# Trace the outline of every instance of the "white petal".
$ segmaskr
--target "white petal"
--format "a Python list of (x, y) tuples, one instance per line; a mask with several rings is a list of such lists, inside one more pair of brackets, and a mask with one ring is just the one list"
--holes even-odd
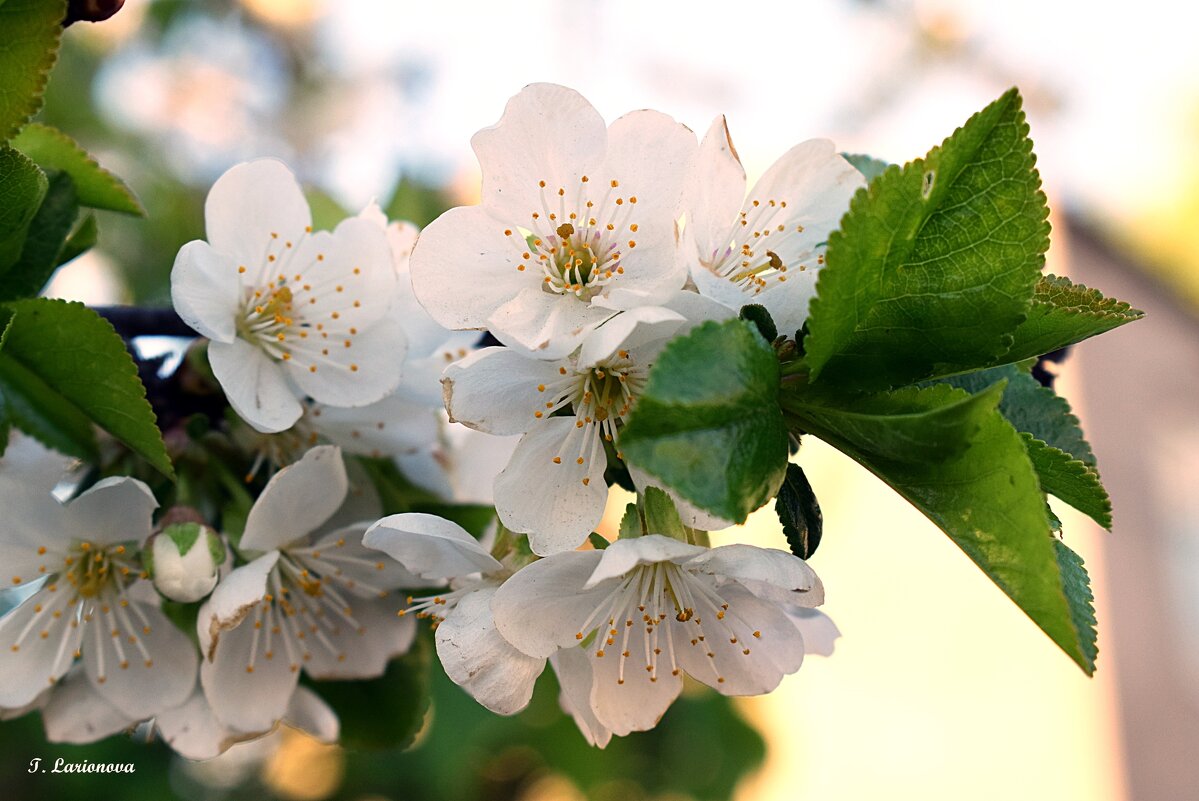
[[(0, 506), (4, 515), (4, 525), (0, 527), (0, 579), (5, 587), (15, 587), (40, 578), (49, 570), (56, 569), (66, 556), (65, 549), (69, 544), (72, 527), (68, 522), (69, 515), (62, 505), (50, 494), (50, 487), (39, 486), (18, 476), (0, 474)], [(38, 553), (44, 547), (47, 553)]]
[[(417, 299), (436, 322), (449, 329), (484, 328), (489, 316), (524, 288), (531, 287), (540, 290), (541, 271), (518, 271), (517, 266), (522, 263), (523, 241), (514, 241), (513, 225), (496, 220), (480, 207), (459, 207), (446, 212), (424, 229), (411, 257), (411, 279)], [(513, 237), (505, 236), (504, 230), (513, 230)]]
[(788, 552), (744, 544), (734, 544), (717, 547), (704, 552), (684, 565), (687, 569), (706, 573), (735, 581), (760, 597), (776, 603), (812, 607), (820, 605), (824, 599), (823, 585), (813, 569), (802, 560)]
[(559, 378), (559, 364), (530, 358), (508, 348), (492, 347), (479, 350), (446, 368), (442, 379), (445, 395), (445, 404), (451, 420), (490, 434), (505, 435), (524, 433), (536, 423), (535, 412), (545, 410), (545, 402), (558, 400), (547, 397), (544, 388)]
[(223, 631), (236, 627), (266, 595), (268, 578), (280, 555), (278, 551), (270, 551), (251, 562), (235, 569), (219, 582), (215, 590), (201, 608), (197, 620), (197, 630), (202, 652), (207, 659), (211, 659), (213, 651)]
[(427, 406), (413, 403), (396, 392), (382, 400), (370, 405), (356, 408), (316, 405), (308, 412), (308, 419), (321, 435), (349, 453), (375, 457), (397, 454), (433, 445), (437, 441), (440, 425), (436, 412)]
[(185, 244), (177, 254), (171, 274), (172, 303), (179, 316), (193, 329), (212, 340), (224, 343), (232, 342), (236, 334), (235, 323), (241, 292), (237, 263), (233, 258), (216, 251), (206, 242), (197, 240)]
[(572, 295), (560, 295), (544, 292), (540, 286), (525, 287), (487, 318), (486, 325), (499, 341), (511, 348), (518, 349), (541, 359), (559, 359), (571, 353), (588, 333), (614, 314), (612, 310), (589, 304)]
[(549, 657), (556, 649), (576, 646), (580, 629), (600, 601), (607, 597), (612, 588), (604, 585), (587, 591), (582, 588), (599, 561), (600, 553), (593, 551), (569, 551), (552, 555), (526, 566), (504, 582), (493, 598), (491, 606), (496, 628), (505, 639), (523, 653), (536, 657)]
[(477, 572), (488, 572), (500, 569), (501, 565), (482, 547), (476, 539), (455, 523), (433, 515), (419, 513), (396, 514), (381, 519), (368, 529), (363, 540), (365, 546), (382, 551), (419, 577), (430, 579), (450, 578)]
[[(622, 736), (634, 731), (645, 731), (653, 728), (682, 690), (682, 676), (672, 674), (668, 664), (660, 663), (655, 677), (645, 670), (644, 660), (635, 659), (624, 660), (616, 648), (607, 649), (602, 657), (598, 657), (595, 648), (586, 650), (586, 656), (590, 661), (594, 676), (591, 694), (591, 706), (598, 721), (615, 735)], [(626, 648), (631, 655), (640, 655), (645, 652), (647, 635), (643, 626), (634, 625)], [(621, 671), (622, 660), (625, 664)]]
[(242, 548), (265, 551), (298, 541), (317, 528), (332, 516), (344, 501), (348, 484), (340, 449), (335, 446), (319, 446), (309, 450), (299, 461), (282, 469), (272, 477), (250, 511), (240, 544)]
[[(706, 636), (704, 641), (692, 644), (676, 636), (675, 641), (679, 664), (692, 677), (727, 695), (753, 695), (769, 692), (777, 686), (783, 676), (799, 669), (804, 655), (803, 641), (799, 631), (779, 606), (759, 598), (733, 584), (719, 591), (729, 607), (722, 626), (710, 617), (706, 617), (702, 628)], [(676, 626), (686, 626), (693, 638), (702, 626), (672, 623)], [(737, 638), (737, 642), (731, 642), (730, 633)]]
[(539, 181), (551, 187), (577, 187), (583, 175), (597, 175), (604, 157), (608, 134), (603, 119), (587, 100), (573, 90), (557, 85), (540, 83), (527, 86), (509, 101), (499, 122), (474, 134), (472, 145), (479, 160), (483, 181), (482, 194), (484, 206), (498, 215), (522, 224), (531, 212), (541, 210)]
[[(461, 499), (456, 498), (453, 486), (451, 482), (449, 458), (440, 447), (434, 446), (396, 455), (395, 460), (402, 474), (416, 486), (431, 493), (442, 500), (457, 500), (461, 502), (468, 502)], [(494, 481), (494, 473), (487, 481)], [(487, 486), (488, 493), (490, 497), (490, 486)], [(479, 434), (482, 438), (490, 435)]]
[(593, 366), (609, 358), (620, 349), (631, 349), (644, 342), (656, 339), (667, 339), (684, 324), (685, 318), (680, 314), (664, 307), (644, 306), (617, 315), (589, 333), (584, 340), (578, 356), (578, 364), (583, 367)]
[(673, 223), (681, 214), (681, 203), (684, 186), (697, 146), (695, 133), (665, 114), (650, 110), (640, 110), (623, 115), (609, 126), (607, 152), (605, 160), (605, 174), (620, 181), (620, 189), (637, 198), (637, 216), (647, 222), (639, 226), (637, 241), (640, 248), (642, 237), (651, 226), (663, 229), (667, 237), (673, 237)]
[[(299, 677), (298, 664), (290, 661), (289, 656), (299, 659), (299, 655), (289, 655), (285, 643), (290, 634), (282, 629), (288, 624), (271, 604), (271, 610), (264, 615), (262, 609), (250, 610), (250, 615), (233, 628), (222, 633), (211, 652), (210, 658), (201, 662), (200, 676), (205, 695), (216, 717), (223, 725), (239, 732), (254, 733), (268, 731), (286, 712)], [(272, 644), (271, 658), (266, 657), (264, 634), (277, 624), (281, 630)], [(253, 626), (261, 615), (263, 628)]]
[(199, 685), (182, 705), (156, 715), (155, 724), (164, 742), (180, 755), (190, 760), (204, 760), (216, 757), (244, 737), (228, 729), (217, 720)]
[[(82, 646), (84, 666), (96, 690), (125, 715), (140, 720), (183, 703), (194, 688), (198, 656), (196, 647), (156, 606), (135, 602), (123, 610), (135, 629), (119, 624), (120, 617), (93, 613), (96, 617), (90, 624)], [(111, 636), (111, 631), (119, 631), (119, 636)]]
[(101, 545), (108, 545), (129, 541), (143, 544), (151, 532), (152, 515), (158, 504), (149, 488), (139, 480), (125, 477), (112, 477), (102, 479), (68, 504), (67, 511), (76, 538)]
[(264, 261), (267, 248), (274, 234), (285, 240), (299, 241), (311, 224), (311, 215), (307, 202), (295, 177), (282, 162), (272, 159), (263, 159), (236, 165), (221, 176), (209, 192), (205, 205), (207, 239), (214, 249), (252, 270)]
[(801, 329), (807, 317), (811, 299), (816, 296), (816, 286), (820, 268), (810, 268), (803, 271), (790, 270), (787, 274), (787, 281), (783, 283), (774, 283), (766, 290), (755, 296), (746, 296), (746, 301), (759, 304), (766, 308), (780, 333), (792, 336)]
[(448, 435), (450, 446), (449, 458), (454, 501), (460, 503), (494, 505), (494, 488), (495, 478), (510, 461), (513, 453), (520, 440), (520, 436), (494, 436), (475, 431), (462, 426), (451, 426)]
[[(692, 269), (691, 274), (699, 293), (725, 306), (735, 312), (745, 305), (751, 303), (762, 304), (765, 296), (769, 294), (769, 290), (755, 295), (751, 292), (743, 290), (739, 285), (717, 274), (697, 262)], [(806, 318), (806, 306), (803, 312)], [(787, 331), (780, 327), (779, 331)]]
[[(371, 222), (356, 218), (348, 218), (339, 223), (328, 241), (329, 247), (313, 276), (324, 282), (344, 286), (344, 292), (326, 292), (313, 307), (323, 313), (338, 310), (345, 316), (355, 316), (359, 325), (367, 325), (387, 314), (390, 310), (399, 285), (386, 232)], [(297, 253), (297, 260), (304, 254)]]
[(582, 734), (589, 744), (603, 749), (611, 741), (612, 731), (599, 722), (591, 706), (591, 692), (593, 677), (590, 658), (584, 650), (576, 647), (557, 651), (548, 659), (558, 678), (561, 690), (560, 704), (564, 711), (572, 716)]
[(528, 534), (531, 547), (536, 554), (545, 555), (578, 547), (596, 527), (602, 518), (609, 490), (603, 477), (607, 459), (601, 448), (596, 458), (577, 465), (578, 447), (566, 448), (568, 435), (575, 431), (575, 419), (566, 417), (544, 419), (520, 440), (508, 465), (495, 480), (496, 509), (502, 522), (512, 531)]
[(96, 691), (82, 668), (76, 668), (69, 673), (50, 696), (42, 714), (47, 740), (56, 743), (86, 744), (94, 742), (132, 727), (139, 719), (125, 714)]
[[(86, 624), (70, 625), (76, 607), (66, 606), (70, 598), (64, 586), (52, 592), (46, 584), (16, 608), (0, 618), (0, 674), (4, 679), (0, 684), (0, 707), (10, 708), (25, 706), (66, 673), (72, 663)], [(61, 617), (54, 618), (53, 611), (61, 611)]]
[(298, 686), (283, 720), (292, 726), (305, 732), (321, 742), (334, 743), (339, 739), (340, 725), (336, 714), (322, 698), (308, 687)]
[(708, 553), (708, 549), (656, 534), (650, 534), (645, 536), (628, 539), (619, 539), (601, 552), (601, 558), (594, 571), (585, 584), (585, 588), (591, 588), (606, 580), (622, 576), (637, 566), (667, 561), (677, 563), (687, 562), (700, 555)]
[(686, 200), (688, 234), (697, 249), (700, 259), (710, 262), (719, 257), (729, 245), (741, 206), (745, 198), (746, 176), (728, 131), (725, 117), (719, 116), (713, 122), (700, 144)]
[[(331, 333), (331, 340), (310, 338), (299, 345), (293, 340), (293, 358), (283, 363), (291, 379), (303, 392), (319, 402), (336, 406), (359, 407), (377, 402), (393, 391), (400, 381), (406, 342), (398, 320), (387, 316), (343, 339)], [(345, 347), (344, 342), (352, 342), (352, 347)], [(326, 349), (322, 343), (331, 345)]]
[(322, 537), (311, 546), (288, 549), (288, 555), (324, 579), (361, 597), (373, 599), (378, 598), (381, 591), (390, 591), (401, 587), (412, 588), (423, 586), (426, 582), (392, 559), (381, 555), (379, 551), (363, 544), (363, 536), (371, 524), (357, 523), (336, 530)]
[(311, 677), (323, 680), (369, 679), (381, 676), (392, 658), (407, 651), (415, 638), (416, 624), (412, 617), (399, 617), (396, 613), (400, 604), (393, 598), (366, 600), (352, 599), (349, 613), (353, 623), (335, 615), (326, 608), (323, 615), (310, 618), (310, 624), (319, 626), (320, 637), (315, 633), (310, 634), (309, 643), (311, 658), (304, 663), (304, 670)]
[(835, 642), (841, 635), (839, 629), (829, 616), (816, 609), (793, 607), (785, 610), (792, 622), (802, 634), (805, 653), (831, 657), (835, 647)]
[(0, 487), (10, 481), (38, 487), (48, 492), (55, 487), (74, 462), (73, 458), (47, 448), (34, 438), (14, 429), (10, 432), (7, 446), (0, 458)]
[(237, 337), (230, 344), (210, 342), (208, 353), (212, 369), (232, 407), (248, 423), (262, 433), (275, 433), (291, 427), (302, 413), (302, 407), (278, 364), (260, 349)]
[(481, 704), (497, 714), (511, 715), (525, 708), (531, 698), (536, 679), (545, 668), (545, 659), (526, 656), (511, 645), (496, 630), (489, 605), (497, 588), (490, 585), (462, 597), (456, 606), (438, 626), (436, 632), (437, 652), (442, 665), (450, 679), (465, 689)]

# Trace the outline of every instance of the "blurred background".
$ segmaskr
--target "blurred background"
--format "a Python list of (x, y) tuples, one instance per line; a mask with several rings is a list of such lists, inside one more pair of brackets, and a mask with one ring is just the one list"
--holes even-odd
[[(448, 205), (476, 202), (479, 180), (469, 136), (497, 120), (508, 98), (530, 81), (553, 81), (577, 88), (610, 120), (633, 108), (656, 107), (701, 132), (723, 112), (752, 180), (793, 143), (828, 136), (842, 149), (900, 162), (919, 156), (1011, 84), (1022, 89), (1055, 226), (1049, 268), (1145, 309), (1148, 319), (1080, 346), (1061, 366), (1058, 384), (1084, 422), (1115, 504), (1115, 531), (1106, 534), (1063, 507), (1065, 539), (1087, 559), (1101, 620), (1099, 672), (1088, 680), (923, 517), (856, 465), (815, 441), (798, 455), (825, 511), (825, 541), (812, 561), (828, 587), (826, 610), (843, 634), (831, 659), (813, 657), (773, 695), (730, 703), (696, 688), (668, 713), (659, 730), (591, 751), (560, 712), (547, 675), (530, 711), (510, 721), (491, 716), (437, 675), (433, 707), (415, 747), (401, 754), (322, 747), (289, 730), (202, 764), (184, 763), (160, 746), (115, 738), (87, 748), (47, 746), (35, 715), (0, 727), (0, 795), (11, 798), (350, 799), (686, 799), (1053, 799), (1191, 801), (1199, 797), (1199, 345), (1199, 62), (1191, 9), (1167, 0), (1115, 3), (817, 0), (802, 3), (424, 2), (353, 0), (130, 0), (111, 21), (70, 27), (42, 117), (73, 136), (136, 190), (150, 214), (145, 221), (102, 215), (100, 247), (58, 274), (48, 294), (100, 303), (167, 304), (169, 267), (180, 244), (203, 234), (202, 201), (209, 184), (232, 163), (267, 154), (285, 159), (311, 188), (319, 225), (377, 199), (395, 216), (426, 223)], [(136, 777), (62, 776), (23, 785), (21, 775), (33, 756), (137, 762)], [(741, 532), (714, 537), (786, 547), (769, 508)]]

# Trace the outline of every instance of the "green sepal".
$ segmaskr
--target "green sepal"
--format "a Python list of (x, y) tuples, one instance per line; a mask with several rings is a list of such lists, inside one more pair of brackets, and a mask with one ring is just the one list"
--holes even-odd
[(628, 539), (642, 536), (645, 532), (643, 528), (643, 523), (637, 503), (628, 503), (620, 521), (618, 538), (623, 539)]
[(773, 343), (778, 338), (778, 330), (768, 310), (760, 304), (745, 304), (740, 310), (738, 315), (740, 319), (745, 320), (753, 324), (764, 339), (769, 343)]
[(776, 498), (775, 509), (792, 554), (805, 560), (811, 557), (820, 543), (822, 534), (822, 514), (815, 494), (802, 468), (794, 463), (789, 463), (784, 481)]
[(684, 525), (673, 502), (667, 493), (656, 487), (651, 486), (645, 488), (640, 504), (644, 517), (646, 533), (667, 536), (684, 542), (688, 541), (688, 530)]
[(588, 541), (595, 550), (603, 550), (609, 547), (610, 543), (608, 540), (597, 532), (591, 532), (588, 536)]

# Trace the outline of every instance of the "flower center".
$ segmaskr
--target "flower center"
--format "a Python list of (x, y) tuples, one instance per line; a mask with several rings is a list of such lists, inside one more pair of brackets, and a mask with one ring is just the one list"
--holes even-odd
[(747, 658), (752, 652), (747, 643), (752, 639), (761, 639), (762, 633), (740, 617), (720, 595), (711, 580), (692, 573), (671, 562), (662, 562), (633, 568), (605, 600), (600, 601), (576, 634), (576, 640), (596, 658), (604, 658), (611, 648), (618, 647), (617, 684), (626, 684), (626, 668), (632, 669), (632, 675), (644, 674), (654, 683), (668, 664), (671, 675), (679, 675), (678, 655), (685, 648), (699, 649), (718, 684), (726, 681), (716, 663), (713, 638), (724, 638)]
[[(549, 384), (538, 384), (537, 389), (546, 399), (540, 408), (534, 411), (534, 417), (541, 419), (569, 407), (575, 418), (575, 427), (551, 461), (561, 465), (563, 458), (572, 458), (579, 466), (597, 457), (605, 441), (612, 442), (628, 416), (645, 383), (650, 365), (637, 364), (628, 350), (619, 350), (615, 356), (594, 367), (581, 370), (559, 365), (559, 379)], [(583, 484), (589, 484), (589, 478), (582, 478)]]
[(129, 576), (140, 575), (140, 569), (127, 552), (126, 546), (120, 545), (99, 548), (88, 542), (81, 542), (72, 547), (65, 558), (63, 575), (79, 596), (88, 599), (97, 597), (109, 587), (118, 592), (132, 580)]
[(807, 247), (800, 239), (805, 230), (803, 225), (788, 220), (787, 202), (771, 198), (764, 201), (754, 199), (739, 213), (730, 243), (723, 251), (715, 250), (703, 263), (708, 269), (738, 286), (746, 293), (756, 295), (768, 288), (772, 283), (782, 283), (788, 279), (788, 271), (804, 272), (812, 265), (823, 265), (824, 243), (816, 247)]
[(582, 176), (575, 192), (569, 194), (565, 187), (558, 187), (555, 201), (544, 180), (538, 182), (541, 204), (518, 229), (506, 228), (503, 232), (513, 243), (520, 255), (517, 271), (540, 273), (543, 291), (560, 295), (572, 295), (587, 302), (625, 271), (620, 261), (626, 252), (636, 247), (635, 235), (639, 229), (635, 216), (637, 196), (624, 196), (617, 180), (608, 181), (602, 194), (598, 191), (599, 182), (591, 182), (588, 176)]

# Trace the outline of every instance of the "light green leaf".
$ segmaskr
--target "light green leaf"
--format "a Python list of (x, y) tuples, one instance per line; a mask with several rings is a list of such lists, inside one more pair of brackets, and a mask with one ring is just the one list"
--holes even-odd
[(893, 166), (856, 194), (838, 232), (833, 232), (812, 303), (804, 349), (813, 380), (866, 389), (879, 389), (989, 365), (1012, 347), (1012, 333), (1025, 318), (1048, 245), (1047, 206), (1042, 192), (1019, 94), (1013, 89), (971, 119), (940, 146), (901, 169)]
[(1053, 542), (1062, 580), (1063, 589), (1068, 602), (1074, 627), (1079, 633), (1079, 640), (1086, 664), (1090, 666), (1087, 674), (1092, 674), (1098, 653), (1097, 642), (1097, 621), (1093, 604), (1093, 595), (1090, 587), (1089, 576), (1081, 557), (1059, 540), (1054, 538)]
[(721, 323), (707, 322), (669, 344), (660, 354), (629, 421), (620, 434), (618, 445), (628, 463), (641, 468), (696, 505), (726, 519), (739, 523), (773, 496), (785, 475), (788, 449), (787, 433), (778, 404), (779, 366), (773, 351), (750, 322), (737, 319)]
[(0, 275), (8, 270), (19, 257), (29, 225), (39, 208), (48, 187), (48, 178), (33, 162), (17, 151), (0, 146)]
[(1037, 285), (1027, 318), (1015, 331), (1013, 344), (1001, 361), (1012, 362), (1045, 354), (1142, 318), (1144, 313), (1131, 307), (1128, 303), (1105, 297), (1096, 290), (1074, 284), (1065, 278), (1047, 274)]
[(311, 686), (335, 711), (340, 722), (340, 741), (343, 746), (354, 749), (403, 749), (411, 744), (422, 725), (430, 698), (431, 658), (433, 648), (428, 635), (421, 631), (408, 652), (390, 662), (383, 676), (370, 680), (325, 681), (312, 682)]
[(810, 397), (798, 389), (781, 398), (794, 426), (818, 436), (869, 469), (939, 526), (1021, 609), (1088, 673), (1093, 671), (1082, 634), (1076, 629), (1063, 589), (1044, 498), (1023, 438), (997, 410), (1003, 387), (1001, 382), (973, 396), (943, 384), (833, 402), (829, 396)]
[(15, 314), (5, 340), (2, 355), (38, 378), (58, 396), (127, 445), (165, 475), (173, 478), (173, 469), (135, 365), (124, 344), (108, 322), (82, 304), (41, 298), (9, 302), (8, 307)]
[(618, 538), (625, 539), (639, 537), (645, 533), (642, 529), (642, 520), (636, 503), (628, 503), (626, 507), (625, 511), (621, 518)]
[(66, 173), (54, 172), (49, 178), (49, 187), (40, 207), (30, 224), (20, 257), (0, 278), (0, 300), (10, 300), (37, 295), (57, 268), (65, 242), (73, 227), (78, 214), (75, 188), (70, 177)]
[(66, 9), (66, 0), (6, 0), (0, 7), (0, 84), (0, 142), (8, 141), (40, 108), (48, 75), (55, 62)]
[(686, 542), (688, 538), (688, 531), (684, 526), (672, 500), (667, 493), (656, 487), (646, 487), (641, 503), (645, 519), (646, 533), (666, 536)]
[(791, 551), (795, 556), (806, 560), (814, 553), (820, 542), (822, 534), (822, 514), (814, 492), (802, 468), (790, 462), (787, 467), (786, 476), (777, 496), (775, 508)]
[(843, 153), (842, 156), (869, 181), (873, 181), (877, 177), (883, 174), (891, 163), (863, 154), (855, 154)]
[(60, 170), (68, 174), (75, 183), (80, 206), (104, 209), (140, 216), (145, 214), (143, 207), (123, 181), (102, 167), (72, 139), (57, 129), (38, 123), (30, 123), (11, 141), (11, 146), (22, 152), (45, 170)]
[(1095, 468), (1059, 449), (1051, 446), (1027, 433), (1023, 433), (1028, 451), (1042, 489), (1087, 515), (1104, 528), (1110, 530), (1112, 526), (1111, 503)]

